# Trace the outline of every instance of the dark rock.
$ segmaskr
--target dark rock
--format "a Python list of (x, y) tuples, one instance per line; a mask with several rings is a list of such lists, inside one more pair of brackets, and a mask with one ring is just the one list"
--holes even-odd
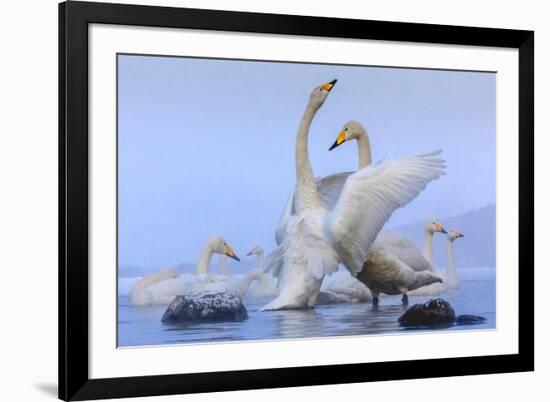
[(459, 325), (469, 325), (478, 324), (482, 323), (486, 321), (486, 318), (479, 316), (467, 314), (463, 314), (465, 315), (459, 315), (456, 320), (456, 324)]
[(242, 321), (248, 318), (247, 311), (240, 298), (228, 293), (210, 293), (197, 296), (177, 296), (168, 306), (161, 320), (164, 323), (187, 323), (210, 322), (235, 321)]
[(402, 326), (439, 326), (454, 323), (456, 318), (455, 313), (450, 303), (440, 298), (432, 299), (422, 304), (416, 304), (409, 308), (398, 320)]

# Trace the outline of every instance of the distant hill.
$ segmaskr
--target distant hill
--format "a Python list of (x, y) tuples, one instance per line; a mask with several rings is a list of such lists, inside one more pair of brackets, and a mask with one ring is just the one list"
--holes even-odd
[[(447, 231), (456, 229), (466, 236), (455, 241), (455, 265), (462, 268), (488, 266), (494, 267), (496, 263), (496, 206), (492, 204), (460, 215), (444, 218), (436, 217)], [(401, 233), (408, 236), (416, 242), (422, 251), (425, 220), (416, 223), (388, 229), (388, 231)], [(446, 266), (446, 239), (444, 234), (434, 234), (434, 260), (436, 267), (442, 268)]]

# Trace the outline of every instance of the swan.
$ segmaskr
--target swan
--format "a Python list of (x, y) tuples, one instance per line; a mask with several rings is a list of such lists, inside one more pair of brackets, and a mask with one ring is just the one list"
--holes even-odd
[(179, 276), (174, 268), (170, 267), (162, 269), (158, 272), (141, 279), (135, 283), (129, 293), (130, 299), (130, 304), (138, 306), (153, 304), (154, 296), (148, 289), (148, 287), (157, 283), (168, 280), (177, 278)]
[(340, 268), (338, 271), (330, 276), (325, 277), (318, 297), (317, 304), (350, 303), (362, 303), (372, 301), (372, 295), (368, 287)]
[[(401, 234), (381, 232), (377, 237), (373, 245), (372, 251), (365, 264), (365, 269), (359, 274), (357, 279), (369, 287), (373, 294), (373, 304), (377, 306), (379, 293), (394, 294), (402, 294), (403, 304), (408, 304), (408, 292), (422, 287), (441, 282), (440, 278), (432, 273), (432, 255), (433, 233), (438, 232), (446, 233), (442, 226), (433, 219), (425, 224), (425, 233), (424, 256), (418, 249), (414, 241)], [(358, 121), (349, 121), (344, 126), (329, 149), (331, 151), (342, 144), (351, 140), (356, 140), (358, 145), (359, 163), (359, 170), (371, 163), (371, 150), (367, 132)]]
[(443, 278), (441, 283), (434, 284), (410, 293), (413, 295), (424, 296), (431, 296), (440, 294), (448, 290), (456, 289), (460, 288), (460, 282), (454, 264), (454, 241), (459, 238), (465, 236), (457, 230), (452, 230), (447, 235), (447, 267), (446, 271), (434, 270), (439, 277)]
[(378, 305), (380, 292), (390, 295), (402, 294), (402, 304), (408, 305), (408, 295), (419, 295), (440, 293), (443, 279), (433, 268), (432, 262), (433, 242), (434, 233), (447, 233), (440, 223), (433, 219), (426, 222), (424, 229), (424, 253), (420, 252), (415, 242), (401, 234), (389, 232), (380, 233), (373, 245), (371, 252), (365, 264), (365, 268), (358, 276), (358, 280), (367, 285), (373, 294), (373, 305)]
[[(431, 264), (418, 249), (413, 241), (402, 235), (382, 232), (377, 237), (373, 246), (376, 251), (371, 259), (369, 266), (369, 274), (364, 279), (374, 287), (379, 288), (372, 275), (385, 273), (384, 267), (390, 262), (380, 257), (387, 253), (399, 259), (414, 271), (431, 270)], [(323, 304), (349, 301), (354, 302), (369, 301), (373, 299), (365, 284), (354, 278), (343, 275), (335, 275), (331, 280), (325, 279), (319, 301)], [(352, 120), (346, 123), (329, 149), (331, 151), (346, 142), (356, 140), (358, 151), (358, 165), (359, 171), (372, 163), (372, 155), (369, 138), (365, 129), (361, 123)], [(317, 180), (317, 189), (323, 192), (325, 205), (329, 208), (333, 208), (347, 178), (352, 172), (345, 172)], [(409, 290), (428, 285), (439, 279), (427, 273), (418, 276), (402, 274), (398, 278), (404, 277), (411, 281), (410, 285), (404, 286)], [(426, 225), (425, 252), (431, 256), (433, 232), (445, 232), (441, 225), (434, 221)], [(383, 265), (380, 271), (374, 271), (372, 265), (377, 262)], [(293, 213), (292, 207), (287, 204), (283, 214)], [(384, 280), (397, 277), (395, 272)], [(408, 303), (408, 297), (404, 296), (403, 301)], [(279, 270), (275, 270), (274, 275), (280, 275)], [(378, 280), (384, 282), (381, 276)], [(374, 303), (379, 301), (377, 296)], [(393, 295), (396, 290), (392, 290)]]
[[(335, 205), (347, 179), (354, 172), (342, 172), (315, 179), (318, 195), (322, 202), (328, 209), (332, 209)], [(341, 132), (335, 142), (328, 150), (332, 150), (346, 141), (356, 140), (358, 147), (358, 171), (371, 164), (371, 150), (369, 137), (361, 124), (355, 121), (347, 122), (348, 125), (355, 125), (360, 126), (362, 130), (357, 130), (351, 131), (346, 130)], [(293, 191), (287, 199), (278, 223), (275, 234), (275, 238), (277, 246), (281, 245), (290, 217), (296, 213), (294, 204), (295, 200)]]
[(335, 84), (335, 80), (315, 88), (311, 94), (296, 135), (296, 184), (294, 194), (295, 214), (288, 218), (278, 251), (283, 257), (279, 259), (282, 273), (280, 295), (260, 310), (273, 310), (311, 307), (315, 304), (324, 277), (337, 271), (339, 263), (343, 263), (353, 276), (360, 272), (377, 235), (394, 211), (412, 201), (429, 182), (438, 178), (444, 173), (444, 161), (436, 157), (440, 152), (406, 158), (398, 161), (370, 166), (349, 175), (333, 209), (329, 210), (321, 201), (309, 159), (308, 150), (309, 128), (316, 113), (324, 103)]
[[(367, 302), (372, 300), (372, 295), (365, 285), (349, 275), (340, 275), (336, 274), (331, 280), (325, 279), (319, 299), (319, 303), (324, 304), (339, 302)], [(390, 252), (395, 254), (402, 259), (415, 271), (430, 269), (430, 265), (420, 252), (415, 252), (416, 246), (413, 241), (403, 236), (398, 236), (382, 232), (378, 235), (374, 244), (381, 250), (385, 248)], [(352, 120), (346, 123), (329, 149), (331, 151), (343, 144), (356, 140), (358, 153), (358, 171), (371, 164), (372, 160), (372, 154), (369, 136), (361, 123)], [(317, 188), (324, 203), (329, 209), (333, 208), (348, 176), (354, 172), (343, 172), (324, 177), (316, 180)], [(276, 232), (276, 238), (278, 242), (282, 240), (284, 229), (290, 216), (296, 212), (293, 207), (294, 199), (293, 192), (284, 207)], [(281, 263), (273, 269), (273, 276), (280, 277)], [(395, 247), (402, 247), (403, 249), (396, 253)], [(276, 259), (271, 260), (276, 263)]]
[[(411, 295), (422, 296), (428, 296), (439, 295), (447, 290), (460, 288), (460, 283), (454, 264), (454, 241), (459, 238), (465, 236), (457, 230), (453, 230), (448, 233), (443, 229), (442, 232), (447, 234), (447, 267), (446, 271), (436, 270), (432, 264), (431, 265), (431, 269), (442, 279), (442, 283), (436, 283), (414, 291), (410, 293)], [(430, 262), (432, 262), (432, 258), (431, 251), (432, 253), (431, 243), (429, 243), (427, 248), (425, 246), (425, 252)]]
[(248, 294), (249, 297), (258, 298), (276, 296), (278, 293), (277, 279), (271, 275), (264, 272), (264, 267), (265, 255), (263, 247), (259, 245), (254, 245), (251, 249), (247, 255), (248, 256), (257, 256), (257, 266), (255, 271), (260, 271), (261, 275), (258, 282), (255, 283), (251, 288)]
[[(208, 240), (201, 253), (197, 262), (196, 269), (196, 274), (185, 274), (178, 277), (156, 282), (144, 288), (150, 295), (146, 303), (139, 305), (167, 304), (171, 302), (176, 296), (180, 295), (193, 296), (205, 293), (229, 293), (242, 298), (246, 293), (250, 285), (254, 280), (259, 279), (259, 273), (255, 272), (251, 272), (241, 278), (241, 277), (223, 275), (208, 275), (210, 261), (213, 255), (216, 254), (229, 257), (238, 261), (241, 261), (226, 241), (220, 236), (214, 236)], [(222, 270), (224, 260), (222, 257), (220, 260)]]
[[(431, 270), (433, 235), (435, 232), (447, 233), (438, 222), (432, 219), (426, 223), (425, 228), (424, 255), (419, 251), (414, 241), (403, 235), (389, 232), (381, 232), (377, 237), (374, 244), (379, 248), (390, 252), (399, 258), (415, 271)], [(352, 120), (346, 123), (329, 149), (331, 151), (341, 145), (352, 140), (357, 141), (359, 170), (371, 164), (372, 156), (369, 137), (365, 129), (361, 123)], [(341, 180), (344, 176), (344, 180), (351, 173), (348, 172), (337, 175), (332, 175)], [(334, 201), (338, 194), (331, 193), (325, 197), (327, 200)], [(336, 191), (339, 185), (332, 185), (330, 191)], [(328, 205), (332, 208), (333, 204)]]

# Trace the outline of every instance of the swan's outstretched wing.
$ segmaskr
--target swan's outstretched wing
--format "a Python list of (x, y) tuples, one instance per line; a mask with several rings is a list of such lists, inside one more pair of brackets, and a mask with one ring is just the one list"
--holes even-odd
[[(343, 188), (346, 180), (353, 172), (342, 172), (319, 178), (316, 178), (317, 190), (320, 198), (323, 203), (329, 210), (334, 207)], [(290, 217), (295, 214), (294, 201), (294, 193), (291, 193), (288, 197), (282, 212), (276, 229), (275, 236), (276, 243), (278, 246), (282, 243)]]
[(384, 163), (377, 166), (369, 166), (349, 176), (342, 192), (334, 209), (329, 212), (325, 221), (325, 231), (343, 263), (353, 276), (357, 275), (361, 270), (369, 251), (379, 232), (395, 210), (404, 206), (415, 198), (426, 186), (429, 182), (438, 178), (444, 174), (444, 160), (437, 157), (441, 151), (430, 154), (415, 156), (392, 162)]
[(353, 172), (342, 172), (316, 179), (317, 189), (319, 197), (328, 210), (332, 210), (336, 204), (344, 186), (347, 179)]
[(425, 258), (415, 242), (402, 234), (389, 232), (381, 232), (377, 237), (373, 245), (387, 253), (394, 255), (415, 271), (432, 270), (431, 266), (428, 260)]
[(283, 261), (284, 255), (284, 251), (283, 247), (279, 246), (269, 254), (267, 256), (266, 261), (266, 265), (264, 271), (266, 273), (271, 272), (272, 276), (277, 279), (277, 286), (281, 282), (282, 276)]
[(280, 246), (283, 241), (286, 232), (286, 228), (288, 224), (290, 217), (295, 214), (294, 205), (294, 192), (292, 192), (287, 199), (285, 206), (283, 210), (279, 219), (275, 234), (275, 238), (277, 246)]

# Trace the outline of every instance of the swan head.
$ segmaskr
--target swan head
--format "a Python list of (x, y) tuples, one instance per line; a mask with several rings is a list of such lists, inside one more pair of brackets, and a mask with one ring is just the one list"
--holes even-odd
[(179, 275), (173, 267), (168, 267), (161, 269), (158, 273), (158, 277), (159, 281), (163, 281), (164, 280), (177, 278)]
[(447, 234), (447, 232), (439, 222), (434, 219), (431, 219), (426, 222), (425, 226), (425, 230), (429, 233), (442, 233)]
[(262, 247), (258, 245), (254, 245), (256, 246), (253, 246), (247, 255), (248, 256), (255, 255), (259, 255), (264, 253), (264, 251)]
[(355, 121), (348, 121), (343, 127), (339, 133), (335, 141), (329, 149), (330, 151), (347, 141), (354, 140), (352, 139), (357, 139), (361, 136), (366, 134), (366, 131), (363, 126), (359, 122)]
[(447, 238), (451, 241), (453, 241), (461, 237), (464, 237), (464, 235), (458, 231), (457, 230), (453, 230), (449, 232)]
[(321, 107), (330, 93), (337, 81), (336, 79), (316, 87), (312, 92), (310, 96), (310, 104), (311, 104), (317, 107)]
[(239, 257), (235, 253), (223, 237), (219, 236), (213, 236), (208, 242), (209, 246), (213, 252), (218, 254), (225, 255), (237, 261), (240, 261)]

